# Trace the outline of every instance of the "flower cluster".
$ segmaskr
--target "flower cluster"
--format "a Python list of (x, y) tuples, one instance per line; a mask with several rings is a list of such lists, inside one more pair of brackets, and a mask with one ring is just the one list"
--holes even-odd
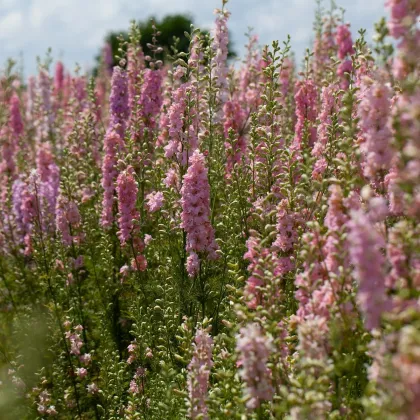
[(257, 34), (249, 33), (243, 62), (230, 62), (229, 15), (225, 0), (217, 11), (213, 31), (205, 32), (196, 28), (166, 49), (167, 30), (153, 21), (150, 44), (145, 42), (148, 27), (132, 23), (128, 34), (119, 38), (118, 57), (113, 57), (114, 40), (103, 48), (96, 71), (73, 70), (49, 57), (39, 61), (38, 73), (25, 78), (11, 60), (0, 76), (0, 418), (129, 419), (373, 419), (408, 420), (420, 418), (420, 130), (419, 6), (416, 0), (386, 0), (389, 19), (377, 23), (373, 55), (362, 29), (357, 37), (333, 3), (327, 13), (319, 6), (315, 20), (314, 44), (299, 66), (289, 41), (259, 47)]

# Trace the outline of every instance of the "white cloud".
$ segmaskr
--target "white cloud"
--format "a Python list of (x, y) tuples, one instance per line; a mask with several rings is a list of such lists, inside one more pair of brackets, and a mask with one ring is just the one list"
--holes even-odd
[[(35, 72), (35, 56), (44, 54), (48, 47), (52, 47), (54, 56), (63, 51), (63, 59), (66, 65), (72, 68), (74, 62), (87, 63), (92, 62), (100, 47), (106, 34), (112, 30), (117, 31), (128, 28), (130, 19), (145, 19), (153, 15), (160, 18), (168, 14), (179, 13), (188, 13), (193, 16), (196, 25), (210, 29), (214, 20), (213, 10), (221, 5), (221, 0), (209, 0), (199, 3), (195, 0), (0, 0), (0, 39), (8, 40), (7, 47), (0, 49), (0, 65), (12, 53), (16, 58), (23, 51), (28, 74)], [(261, 44), (270, 44), (273, 39), (283, 41), (289, 33), (292, 38), (292, 47), (297, 53), (298, 58), (302, 55), (312, 36), (312, 24), (314, 16), (315, 0), (232, 0), (227, 7), (232, 13), (229, 24), (233, 38), (235, 49), (240, 53), (246, 40), (244, 35), (251, 26), (259, 36)], [(385, 13), (383, 4), (385, 0), (336, 0), (347, 9), (346, 20), (351, 21), (355, 33), (361, 27), (372, 28), (374, 23)]]

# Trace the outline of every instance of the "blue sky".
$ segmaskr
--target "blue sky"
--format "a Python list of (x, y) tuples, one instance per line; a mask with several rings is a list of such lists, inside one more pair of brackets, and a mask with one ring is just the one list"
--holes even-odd
[[(0, 0), (0, 65), (4, 64), (8, 57), (18, 58), (22, 53), (26, 75), (35, 73), (36, 67), (36, 56), (45, 56), (48, 46), (52, 48), (54, 58), (60, 58), (68, 67), (73, 68), (76, 62), (84, 69), (90, 68), (107, 32), (111, 30), (123, 30), (127, 28), (131, 19), (145, 19), (153, 15), (159, 17), (172, 13), (189, 13), (199, 27), (211, 28), (214, 20), (213, 9), (222, 5), (220, 0)], [(271, 43), (273, 39), (285, 40), (288, 33), (292, 39), (292, 48), (300, 58), (311, 40), (315, 6), (315, 0), (230, 0), (227, 7), (232, 13), (229, 25), (232, 34), (235, 50), (241, 53), (245, 42), (244, 34), (250, 26), (254, 28), (254, 32), (258, 34), (261, 44)], [(360, 28), (366, 28), (372, 33), (373, 24), (385, 15), (384, 0), (337, 0), (338, 5), (346, 9), (345, 20), (352, 23), (352, 30), (355, 35)], [(324, 0), (324, 4), (327, 8), (330, 0)]]

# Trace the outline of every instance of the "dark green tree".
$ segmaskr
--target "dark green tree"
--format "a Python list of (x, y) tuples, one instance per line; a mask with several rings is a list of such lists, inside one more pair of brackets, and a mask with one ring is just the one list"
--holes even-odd
[[(155, 31), (152, 26), (155, 25), (160, 34), (157, 38), (158, 45), (163, 48), (162, 53), (156, 55), (156, 59), (167, 60), (168, 55), (172, 54), (171, 46), (175, 46), (178, 52), (188, 52), (189, 41), (185, 34), (191, 32), (191, 27), (194, 23), (191, 17), (187, 15), (176, 14), (167, 16), (160, 20), (153, 18), (143, 21), (137, 23), (141, 33), (141, 45), (145, 55), (152, 55), (148, 45), (153, 44), (153, 38)], [(128, 32), (111, 32), (106, 36), (105, 41), (111, 45), (114, 58), (114, 65), (117, 64), (118, 49), (121, 44), (121, 39), (128, 41)], [(234, 57), (237, 55), (232, 48), (232, 43), (230, 42), (228, 47), (229, 49), (229, 57)], [(209, 33), (207, 29), (202, 29), (203, 34)], [(98, 55), (97, 61), (101, 60), (101, 55)]]

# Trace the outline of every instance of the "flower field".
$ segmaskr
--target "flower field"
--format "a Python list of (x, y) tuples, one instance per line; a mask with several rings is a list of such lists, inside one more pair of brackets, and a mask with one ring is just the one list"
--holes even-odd
[(295, 60), (290, 41), (259, 47), (257, 35), (249, 34), (245, 58), (237, 66), (228, 61), (229, 15), (226, 4), (215, 12), (214, 30), (210, 34), (191, 28), (189, 52), (168, 51), (164, 63), (155, 57), (162, 52), (156, 27), (149, 57), (140, 49), (141, 32), (133, 22), (127, 42), (122, 39), (115, 67), (110, 46), (105, 45), (100, 67), (94, 75), (71, 72), (59, 61), (40, 61), (38, 74), (25, 80), (12, 64), (0, 73), (0, 419), (7, 419), (276, 419), (420, 419), (420, 3), (415, 0), (388, 0), (383, 8), (389, 17), (376, 24), (374, 43), (368, 44), (363, 30), (354, 35), (339, 9), (316, 13), (312, 44), (301, 63)]

